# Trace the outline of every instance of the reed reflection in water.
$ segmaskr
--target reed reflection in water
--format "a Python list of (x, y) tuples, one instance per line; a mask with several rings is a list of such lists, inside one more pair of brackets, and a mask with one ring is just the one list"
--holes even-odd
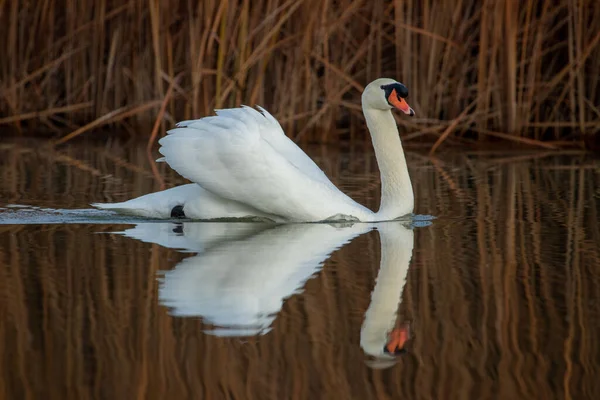
[[(153, 224), (156, 233), (142, 241), (113, 232), (132, 232), (139, 226), (108, 224), (0, 225), (0, 397), (5, 398), (321, 398), (412, 398), (416, 399), (479, 398), (598, 398), (600, 300), (598, 205), (598, 162), (582, 157), (449, 156), (441, 160), (408, 153), (419, 213), (440, 216), (431, 226), (408, 230), (415, 238), (409, 269), (385, 272), (385, 234), (379, 228), (362, 233), (358, 224), (334, 230), (341, 240), (321, 243), (328, 235), (306, 235), (306, 249), (312, 264), (280, 285), (269, 287), (269, 278), (287, 270), (285, 262), (265, 275), (262, 295), (277, 293), (283, 300), (264, 308), (275, 312), (258, 321), (260, 336), (215, 336), (216, 320), (175, 315), (178, 303), (165, 291), (168, 277), (188, 280), (190, 298), (209, 294), (193, 292), (195, 281), (181, 276), (182, 267), (238, 241), (256, 240), (273, 228), (259, 232), (202, 231), (203, 224)], [(117, 200), (153, 190), (153, 176), (109, 161), (114, 154), (101, 149), (71, 147), (58, 155), (22, 147), (1, 153), (0, 186), (3, 202), (70, 208), (111, 197)], [(390, 368), (372, 368), (361, 344), (361, 335), (378, 293), (375, 285), (393, 281), (399, 297), (393, 304), (396, 319), (410, 321), (413, 335), (407, 352)], [(377, 205), (376, 178), (369, 165), (371, 155), (334, 153), (320, 159), (328, 175), (359, 201)], [(251, 271), (219, 265), (222, 276), (244, 284)], [(244, 304), (218, 299), (226, 310), (247, 311)], [(247, 264), (265, 255), (249, 252), (233, 260)], [(181, 245), (157, 240), (164, 225), (168, 240), (187, 240)], [(281, 254), (292, 256), (295, 243), (282, 243)], [(195, 239), (188, 227), (213, 236)], [(135, 147), (126, 158), (135, 161)], [(327, 258), (321, 270), (317, 264)]]

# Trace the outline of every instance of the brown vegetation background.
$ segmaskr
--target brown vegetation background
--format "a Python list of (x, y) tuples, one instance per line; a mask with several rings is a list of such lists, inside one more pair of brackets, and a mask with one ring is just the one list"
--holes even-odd
[(155, 0), (44, 0), (34, 1), (0, 0), (0, 45), (4, 52), (0, 60), (0, 123), (5, 131), (38, 135), (46, 132), (63, 141), (109, 124), (114, 135), (130, 134), (147, 138), (153, 130), (159, 134), (178, 120), (209, 115), (214, 108), (262, 104), (281, 120), (289, 136), (299, 141), (333, 141), (366, 137), (360, 107), (361, 88), (376, 77), (389, 76), (407, 84), (416, 118), (398, 118), (409, 134), (406, 139), (465, 144), (491, 138), (547, 147), (578, 144), (594, 136), (600, 127), (600, 2), (593, 0), (450, 0), (446, 1), (288, 0), (173, 1)]

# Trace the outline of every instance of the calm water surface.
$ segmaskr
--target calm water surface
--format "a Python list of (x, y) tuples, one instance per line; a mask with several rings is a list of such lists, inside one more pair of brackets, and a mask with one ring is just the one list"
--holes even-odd
[[(419, 215), (435, 215), (437, 219), (374, 224), (315, 224), (275, 225), (242, 223), (150, 222), (89, 210), (88, 202), (122, 200), (185, 182), (161, 164), (153, 168), (143, 146), (129, 143), (79, 144), (52, 150), (37, 142), (3, 142), (0, 149), (0, 398), (112, 399), (153, 398), (234, 399), (595, 399), (600, 398), (600, 233), (599, 222), (600, 162), (582, 154), (520, 153), (443, 154), (434, 159), (416, 152), (407, 154)], [(310, 153), (333, 181), (356, 200), (377, 209), (379, 192), (376, 163), (368, 147), (343, 150), (313, 148)], [(388, 328), (408, 324), (412, 335), (405, 354), (395, 358), (382, 354)]]

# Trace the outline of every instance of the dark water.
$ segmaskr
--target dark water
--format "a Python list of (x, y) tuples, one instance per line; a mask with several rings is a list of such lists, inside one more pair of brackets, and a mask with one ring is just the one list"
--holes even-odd
[[(38, 398), (351, 399), (530, 399), (600, 399), (600, 229), (598, 225), (599, 161), (582, 154), (521, 153), (446, 154), (433, 159), (415, 152), (408, 155), (418, 214), (438, 216), (431, 224), (421, 221), (378, 224), (308, 225), (149, 222), (87, 210), (90, 202), (122, 200), (184, 182), (161, 164), (154, 172), (142, 145), (118, 143), (73, 145), (54, 150), (34, 142), (0, 144), (0, 398), (13, 399)], [(309, 151), (335, 183), (361, 203), (377, 208), (379, 187), (375, 160), (366, 147), (338, 150), (318, 147)], [(406, 354), (396, 357), (381, 355), (388, 327), (409, 326), (411, 335)]]

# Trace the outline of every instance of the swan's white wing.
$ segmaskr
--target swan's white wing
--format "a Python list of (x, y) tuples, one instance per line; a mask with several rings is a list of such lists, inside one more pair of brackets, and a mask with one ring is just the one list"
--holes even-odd
[[(215, 110), (217, 115), (235, 120), (244, 120), (249, 114), (257, 119), (262, 126), (258, 133), (271, 147), (302, 172), (314, 179), (333, 186), (333, 184), (321, 169), (316, 165), (314, 161), (291, 140), (287, 137), (278, 121), (268, 111), (261, 107), (257, 106), (266, 120), (263, 120), (257, 112), (251, 108), (243, 105), (241, 108), (225, 109)], [(177, 127), (187, 127), (203, 119), (178, 122)], [(218, 118), (211, 121), (218, 121)]]
[(186, 127), (172, 129), (168, 135), (160, 140), (160, 151), (169, 165), (184, 177), (199, 184), (209, 191), (226, 198), (242, 202), (266, 213), (282, 216), (291, 220), (314, 221), (327, 219), (336, 215), (351, 215), (363, 221), (374, 213), (355, 202), (335, 187), (318, 167), (292, 142), (282, 134), (281, 128), (272, 116), (263, 114), (249, 107), (220, 110), (219, 115), (185, 122)]

